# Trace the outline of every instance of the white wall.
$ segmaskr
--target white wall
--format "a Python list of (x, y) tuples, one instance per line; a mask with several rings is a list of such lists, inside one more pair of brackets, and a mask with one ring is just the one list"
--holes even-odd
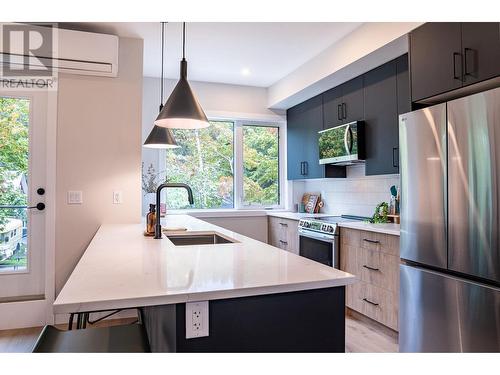
[(325, 204), (321, 212), (336, 215), (349, 214), (363, 216), (372, 216), (375, 208), (377, 204), (383, 201), (390, 202), (390, 187), (394, 185), (399, 188), (399, 175), (391, 175), (365, 176), (365, 169), (364, 165), (347, 167), (347, 178), (343, 179), (321, 179), (298, 181), (293, 181), (293, 203), (300, 202), (302, 195), (306, 192), (311, 192), (320, 193)]
[[(118, 77), (110, 78), (61, 74), (59, 78), (57, 140), (56, 215), (56, 248), (55, 252), (56, 280), (56, 292), (61, 289), (97, 230), (102, 223), (123, 223), (140, 222), (141, 216), (140, 206), (141, 192), (140, 176), (141, 154), (142, 56), (143, 41), (138, 39), (120, 38), (119, 53), (119, 68)], [(83, 190), (83, 205), (67, 205), (67, 190)], [(112, 204), (112, 190), (121, 190), (123, 194), (123, 205)]]

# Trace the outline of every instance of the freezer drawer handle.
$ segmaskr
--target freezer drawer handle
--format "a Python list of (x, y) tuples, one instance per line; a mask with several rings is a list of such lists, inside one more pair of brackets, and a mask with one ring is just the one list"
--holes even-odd
[(371, 301), (366, 298), (363, 298), (363, 302), (364, 301), (370, 304), (375, 306), (379, 306), (379, 304)]
[(363, 265), (363, 267), (369, 270), (375, 271), (379, 271), (379, 268), (374, 268), (367, 265)]
[(364, 239), (362, 240), (370, 243), (378, 244), (381, 242), (377, 240)]

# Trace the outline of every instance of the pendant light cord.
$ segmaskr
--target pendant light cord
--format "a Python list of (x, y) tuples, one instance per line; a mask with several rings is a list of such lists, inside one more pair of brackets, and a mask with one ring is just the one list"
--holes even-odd
[(183, 61), (185, 58), (185, 36), (186, 28), (186, 24), (187, 23), (183, 22)]
[(163, 99), (164, 73), (164, 50), (165, 26), (165, 22), (161, 22), (161, 72), (160, 93), (160, 113), (163, 107)]

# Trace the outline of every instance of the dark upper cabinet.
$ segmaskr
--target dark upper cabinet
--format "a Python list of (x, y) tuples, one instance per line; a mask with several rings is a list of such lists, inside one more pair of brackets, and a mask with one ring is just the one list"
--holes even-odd
[(480, 23), (462, 23), (462, 36), (464, 85), (466, 85), (492, 78), (500, 74), (500, 23)]
[(342, 93), (341, 86), (337, 86), (323, 93), (323, 128), (325, 129), (340, 125), (343, 123), (342, 108)]
[(321, 178), (325, 176), (325, 167), (319, 164), (318, 137), (318, 131), (322, 130), (323, 126), (322, 97), (323, 96), (319, 95), (306, 101), (287, 110), (287, 175), (289, 180), (313, 178)]
[(327, 91), (323, 95), (323, 128), (328, 128), (358, 120), (362, 120), (364, 113), (363, 90), (363, 77), (359, 76), (341, 85)]
[(398, 120), (398, 87), (397, 83), (398, 79), (397, 60), (393, 60), (369, 72), (364, 75), (364, 96), (365, 118), (366, 156), (365, 171), (366, 175), (373, 175), (399, 173), (398, 162), (399, 145)]
[(406, 113), (411, 111), (410, 84), (409, 72), (408, 65), (408, 54), (405, 54), (396, 59), (397, 89), (397, 111), (398, 115), (401, 114)]
[(411, 95), (414, 102), (448, 91), (461, 87), (462, 85), (461, 34), (461, 27), (460, 23), (426, 23), (410, 33), (410, 56), (411, 84)]
[(412, 101), (417, 102), (437, 95), (500, 75), (500, 23), (426, 23), (410, 33), (410, 64)]

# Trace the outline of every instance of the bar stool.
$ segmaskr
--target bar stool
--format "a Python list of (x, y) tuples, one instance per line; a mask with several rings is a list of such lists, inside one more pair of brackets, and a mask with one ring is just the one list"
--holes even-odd
[(65, 331), (49, 326), (44, 327), (32, 350), (35, 353), (131, 353), (150, 352), (150, 348), (145, 327), (141, 324), (126, 325)]

